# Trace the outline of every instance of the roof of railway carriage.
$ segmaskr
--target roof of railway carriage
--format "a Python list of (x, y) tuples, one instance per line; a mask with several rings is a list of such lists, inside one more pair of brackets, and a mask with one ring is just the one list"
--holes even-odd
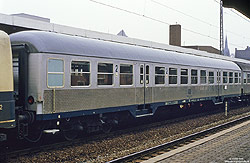
[(129, 45), (118, 43), (85, 38), (77, 36), (73, 36), (62, 34), (55, 33), (51, 32), (37, 31), (25, 31), (16, 33), (10, 35), (11, 42), (14, 44), (17, 43), (24, 43), (28, 44), (30, 48), (30, 52), (37, 53), (50, 53), (70, 55), (75, 55), (106, 58), (139, 61), (161, 63), (167, 63), (171, 64), (193, 66), (211, 68), (225, 69), (232, 70), (241, 70), (235, 63), (228, 61), (198, 56), (175, 52), (155, 49), (145, 47), (141, 47), (133, 45)]

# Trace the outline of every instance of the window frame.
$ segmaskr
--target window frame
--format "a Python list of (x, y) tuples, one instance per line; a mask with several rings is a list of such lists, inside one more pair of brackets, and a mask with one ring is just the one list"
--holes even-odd
[(239, 84), (243, 83), (242, 82), (242, 72), (239, 72)]
[[(207, 77), (207, 70), (200, 69), (202, 70), (198, 71), (200, 72), (200, 77), (199, 76), (200, 80), (200, 84), (202, 85), (204, 85), (208, 84)], [(205, 77), (204, 75), (203, 77), (201, 72), (204, 71), (205, 73)], [(205, 78), (205, 83), (202, 83), (202, 79)]]
[[(199, 70), (194, 68), (192, 68), (191, 67), (190, 72), (191, 85), (198, 85), (199, 84), (199, 80), (198, 82), (199, 78), (199, 73), (198, 75)], [(197, 78), (197, 83), (192, 83), (192, 76), (193, 78), (192, 74), (192, 70), (195, 70), (197, 72), (197, 76), (193, 76)]]
[[(239, 84), (239, 73), (238, 72), (234, 72), (234, 84)], [(237, 79), (237, 83), (236, 80), (235, 79)], [(237, 77), (236, 75), (237, 73)]]
[[(149, 64), (145, 64), (145, 84), (148, 85), (150, 84), (150, 65)], [(147, 71), (147, 66), (148, 68), (148, 74)], [(148, 76), (148, 81), (147, 79)]]
[[(192, 71), (188, 71), (191, 69), (185, 67), (181, 67), (180, 70), (180, 85), (184, 85), (184, 86), (189, 84), (189, 73)], [(187, 83), (183, 84), (182, 83), (182, 77), (187, 77)], [(181, 72), (182, 74), (182, 70), (187, 70), (187, 75), (182, 75)], [(178, 72), (177, 73), (178, 75)]]
[[(215, 83), (215, 71), (211, 70), (208, 70), (208, 84), (210, 85), (214, 85)], [(210, 79), (213, 78), (213, 83), (210, 83)], [(210, 76), (210, 72), (213, 73), (213, 76)]]
[[(243, 72), (243, 84), (247, 84), (247, 72)], [(246, 79), (246, 83), (245, 81)]]
[[(78, 87), (82, 88), (80, 87), (91, 87), (92, 84), (91, 79), (91, 61), (87, 60), (74, 60), (72, 59), (70, 63), (70, 87), (74, 88)], [(75, 62), (73, 61), (78, 62), (89, 62), (89, 85), (79, 86), (72, 86), (71, 83), (72, 85), (71, 80), (71, 76), (72, 72), (71, 65), (72, 67), (72, 62)], [(84, 72), (82, 73), (86, 73), (88, 72)]]
[[(222, 71), (222, 83), (224, 84), (228, 84), (229, 82), (229, 71)], [(227, 82), (224, 82), (224, 80), (225, 78)], [(224, 76), (224, 73), (226, 73), (226, 76)]]
[[(119, 66), (119, 85), (120, 87), (133, 86), (134, 84), (134, 67), (135, 67), (133, 63), (120, 63)], [(132, 84), (130, 85), (121, 85), (121, 79), (120, 75), (121, 77), (121, 65), (128, 65), (132, 66), (132, 79)], [(122, 73), (123, 74), (131, 74), (131, 73)]]
[(216, 84), (222, 84), (222, 72), (224, 71), (218, 70), (216, 72)]
[[(234, 72), (233, 71), (229, 71), (228, 74), (228, 82), (230, 85), (234, 84)], [(230, 77), (230, 74), (231, 72), (232, 76)], [(230, 78), (231, 79), (232, 82), (230, 82)]]
[[(165, 80), (166, 72), (166, 67), (164, 66), (159, 65), (155, 65), (154, 68), (154, 73), (155, 71), (154, 76), (154, 80), (155, 78), (154, 84), (157, 86), (164, 86), (166, 83), (166, 78)], [(156, 84), (156, 76), (160, 76), (163, 77), (164, 81), (164, 83), (162, 84)], [(164, 74), (156, 74), (155, 70), (156, 72), (156, 67), (161, 68), (165, 69), (164, 70)]]
[[(113, 87), (115, 83), (115, 73), (114, 68), (116, 64), (113, 62), (109, 61), (105, 62), (101, 61), (102, 62), (97, 62), (97, 64), (96, 69), (97, 67), (96, 72), (96, 83), (98, 87)], [(98, 74), (112, 74), (112, 85), (99, 85), (98, 82)], [(103, 63), (104, 64), (112, 64), (112, 69), (113, 73), (102, 73), (104, 72), (99, 73), (98, 70), (98, 65)]]
[[(144, 85), (144, 75), (145, 75), (145, 72), (144, 71), (145, 71), (145, 67), (144, 64), (139, 64), (139, 83), (140, 85)], [(142, 73), (141, 73), (141, 67), (143, 71), (142, 71)], [(141, 76), (142, 76), (142, 80), (141, 80)], [(142, 81), (142, 82), (141, 82)]]
[[(173, 66), (169, 66), (168, 69), (168, 85), (170, 86), (174, 86), (178, 85), (178, 68)], [(170, 77), (173, 77), (176, 76), (176, 83), (172, 84), (170, 82)], [(170, 75), (170, 68), (176, 69), (176, 75)]]
[(247, 84), (250, 84), (250, 73), (247, 73)]
[[(46, 74), (47, 78), (47, 82), (46, 82), (47, 84), (47, 88), (53, 88), (51, 89), (60, 88), (64, 88), (65, 86), (65, 60), (62, 58), (58, 58), (51, 57), (47, 58), (46, 68), (47, 68)], [(63, 73), (59, 72), (49, 72), (49, 63), (48, 65), (49, 60), (62, 60), (63, 62)], [(63, 74), (63, 85), (61, 86), (49, 86), (49, 74)]]

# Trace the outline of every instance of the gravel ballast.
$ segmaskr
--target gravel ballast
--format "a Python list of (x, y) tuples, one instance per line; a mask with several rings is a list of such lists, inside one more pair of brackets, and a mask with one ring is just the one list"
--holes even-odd
[(230, 110), (227, 117), (223, 113), (219, 113), (198, 117), (181, 120), (181, 118), (177, 121), (171, 121), (161, 122), (160, 125), (146, 127), (125, 133), (113, 133), (113, 135), (109, 137), (98, 140), (93, 141), (89, 141), (65, 147), (44, 152), (40, 152), (36, 154), (21, 156), (15, 159), (10, 160), (7, 162), (38, 162), (36, 163), (43, 162), (105, 162), (130, 154), (171, 141), (172, 140), (191, 134), (232, 120), (250, 114), (250, 107), (245, 107), (238, 109)]

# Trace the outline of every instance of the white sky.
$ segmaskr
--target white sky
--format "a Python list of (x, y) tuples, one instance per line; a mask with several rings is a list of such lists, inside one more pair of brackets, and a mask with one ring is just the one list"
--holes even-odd
[[(0, 13), (7, 14), (25, 13), (43, 17), (50, 18), (51, 23), (66, 25), (96, 31), (114, 34), (117, 34), (122, 28), (129, 37), (169, 44), (169, 24), (175, 24), (177, 23), (182, 25), (182, 45), (209, 45), (219, 49), (219, 5), (218, 0), (135, 0), (70, 0), (42, 0), (38, 1), (34, 0), (0, 0)], [(250, 45), (250, 20), (246, 18), (236, 11), (231, 9), (224, 8), (224, 33), (228, 39), (230, 52), (235, 53), (235, 48), (240, 49), (244, 49)], [(112, 8), (95, 2), (100, 2), (117, 8)], [(121, 12), (118, 8), (126, 10)], [(130, 10), (133, 14), (126, 12)]]

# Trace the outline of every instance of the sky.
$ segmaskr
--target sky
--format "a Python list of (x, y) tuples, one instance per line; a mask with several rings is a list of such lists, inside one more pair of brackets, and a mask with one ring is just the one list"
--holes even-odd
[[(53, 23), (75, 27), (95, 31), (113, 34), (117, 34), (120, 30), (124, 30), (127, 36), (140, 39), (162, 43), (169, 44), (169, 24), (180, 24), (182, 27), (182, 39), (181, 44), (184, 46), (197, 45), (212, 46), (218, 49), (220, 44), (219, 40), (220, 32), (220, 13), (219, 0), (135, 0), (62, 0), (39, 0), (0, 0), (0, 13), (5, 14), (11, 14), (24, 13), (47, 18)], [(240, 49), (244, 49), (248, 46), (250, 46), (250, 19), (248, 19), (240, 13), (233, 9), (223, 8), (224, 20), (224, 41), (227, 36), (230, 53), (235, 53), (235, 48)]]

